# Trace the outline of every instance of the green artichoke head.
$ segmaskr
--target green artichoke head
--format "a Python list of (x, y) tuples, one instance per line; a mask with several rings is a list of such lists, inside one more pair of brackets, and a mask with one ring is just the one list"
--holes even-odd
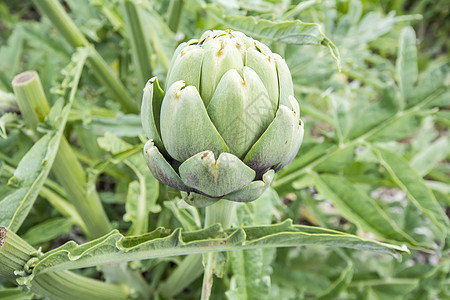
[(287, 64), (279, 55), (274, 53), (264, 44), (236, 31), (226, 30), (206, 31), (199, 40), (190, 40), (179, 45), (175, 52), (170, 65), (166, 81), (166, 93), (162, 91), (156, 77), (149, 80), (144, 89), (141, 113), (143, 128), (149, 140), (144, 147), (144, 153), (151, 172), (159, 181), (182, 191), (184, 201), (196, 206), (207, 206), (221, 199), (243, 202), (256, 200), (270, 184), (275, 173), (291, 161), (296, 155), (302, 142), (304, 132), (297, 101), (294, 97), (292, 78)]

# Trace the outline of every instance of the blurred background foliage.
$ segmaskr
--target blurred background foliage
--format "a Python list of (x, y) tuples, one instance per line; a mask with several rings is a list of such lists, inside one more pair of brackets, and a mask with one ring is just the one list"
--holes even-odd
[[(273, 188), (260, 199), (238, 209), (239, 224), (248, 224), (248, 219), (267, 225), (291, 217), (295, 223), (325, 227), (396, 244), (406, 244), (412, 251), (400, 261), (374, 253), (315, 246), (258, 251), (249, 254), (255, 261), (246, 269), (251, 278), (239, 278), (239, 257), (233, 254), (223, 280), (214, 285), (213, 296), (226, 294), (229, 299), (450, 299), (448, 219), (450, 201), (449, 156), (450, 58), (449, 54), (450, 8), (448, 1), (314, 0), (301, 1), (277, 0), (160, 1), (140, 1), (138, 5), (148, 46), (152, 72), (148, 77), (157, 76), (163, 84), (172, 53), (178, 43), (200, 36), (206, 29), (241, 28), (238, 18), (231, 22), (225, 16), (248, 16), (277, 21), (298, 20), (320, 24), (323, 32), (340, 50), (341, 71), (326, 47), (279, 43), (271, 32), (261, 40), (286, 59), (291, 70), (306, 129), (304, 142), (296, 159), (276, 176)], [(96, 188), (114, 226), (124, 232), (137, 233), (132, 221), (137, 209), (133, 203), (139, 196), (139, 186), (144, 184), (149, 194), (147, 231), (162, 225), (171, 228), (190, 225), (192, 230), (200, 227), (201, 210), (180, 206), (176, 191), (158, 184), (148, 173), (141, 152), (128, 157), (116, 157), (118, 152), (143, 142), (139, 115), (125, 113), (89, 69), (83, 75), (65, 133), (77, 157), (89, 172), (98, 171), (91, 182)], [(31, 69), (38, 71), (48, 98), (53, 105), (57, 98), (53, 92), (62, 80), (74, 49), (30, 1), (3, 0), (0, 4), (0, 180), (0, 200), (13, 189), (5, 183), (33, 143), (33, 136), (24, 125), (12, 94), (11, 80), (18, 73)], [(141, 83), (118, 0), (65, 0), (64, 6), (81, 31), (118, 76), (134, 100), (139, 103), (145, 81)], [(47, 193), (42, 193), (19, 233), (28, 242), (47, 251), (69, 240), (86, 241), (86, 237), (74, 219), (48, 203), (54, 193), (64, 200), (65, 194), (55, 177), (46, 182)], [(141, 270), (158, 297), (182, 258), (133, 263), (132, 267)], [(177, 295), (177, 299), (190, 299), (199, 297), (201, 278), (197, 279)], [(174, 17), (170, 5), (184, 4), (179, 17)], [(96, 269), (80, 270), (85, 276), (100, 277)], [(8, 283), (4, 282), (3, 291), (11, 291)], [(99, 169), (101, 161), (109, 165)]]

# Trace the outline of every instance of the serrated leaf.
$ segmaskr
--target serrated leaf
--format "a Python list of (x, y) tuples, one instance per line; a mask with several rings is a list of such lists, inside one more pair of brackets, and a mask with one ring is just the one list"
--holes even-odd
[(336, 46), (331, 42), (329, 38), (324, 35), (319, 24), (313, 23), (304, 23), (299, 20), (291, 21), (273, 21), (262, 19), (257, 19), (253, 16), (223, 15), (221, 11), (216, 7), (208, 4), (207, 10), (213, 14), (224, 25), (229, 28), (240, 31), (256, 39), (276, 41), (289, 44), (306, 45), (324, 45), (328, 47), (332, 56), (336, 61), (338, 65), (338, 69), (340, 69), (340, 55)]
[(416, 37), (415, 32), (413, 28), (408, 26), (403, 29), (400, 36), (399, 46), (397, 59), (396, 66), (396, 70), (400, 91), (401, 97), (404, 103), (409, 99), (415, 83), (417, 82), (418, 74), (417, 58)]
[(449, 221), (430, 189), (426, 185), (422, 178), (402, 157), (397, 154), (379, 147), (373, 149), (380, 162), (386, 169), (394, 181), (407, 195), (409, 200), (430, 219), (432, 223), (436, 225), (441, 230), (441, 239), (446, 236), (449, 224)]
[(420, 245), (413, 238), (399, 228), (397, 224), (383, 211), (373, 199), (356, 187), (349, 181), (341, 176), (328, 174), (315, 175), (315, 185), (318, 191), (325, 199), (330, 201), (337, 207), (344, 217), (379, 237), (392, 241), (406, 243), (410, 245)]
[(163, 228), (159, 228), (152, 232), (143, 235), (131, 237), (125, 237), (116, 230), (105, 236), (96, 240), (80, 245), (72, 241), (47, 253), (33, 265), (33, 275), (60, 270), (72, 269), (137, 260), (149, 259), (182, 255), (241, 250), (248, 250), (258, 248), (289, 247), (314, 244), (318, 245), (344, 247), (353, 249), (366, 250), (396, 256), (409, 250), (405, 247), (400, 247), (362, 238), (348, 234), (323, 228), (298, 225), (292, 225), (292, 221), (288, 220), (284, 222), (273, 225), (233, 228), (223, 231), (218, 223), (200, 231), (184, 233), (180, 228), (172, 231)]

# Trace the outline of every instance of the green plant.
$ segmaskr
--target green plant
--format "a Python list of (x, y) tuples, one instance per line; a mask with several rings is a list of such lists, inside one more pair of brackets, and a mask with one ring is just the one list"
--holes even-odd
[[(386, 6), (372, 1), (228, 1), (174, 0), (170, 1), (42, 0), (24, 5), (12, 0), (0, 3), (0, 110), (0, 298), (25, 299), (44, 297), (52, 299), (196, 299), (202, 297), (216, 299), (445, 299), (449, 297), (448, 220), (449, 195), (448, 164), (448, 120), (450, 63), (447, 54), (436, 50), (409, 26), (417, 26), (421, 16), (385, 14)], [(175, 188), (159, 183), (149, 170), (142, 152), (146, 139), (138, 113), (139, 99), (160, 94), (156, 79), (142, 91), (146, 79), (156, 75), (170, 92), (171, 58), (177, 46), (211, 29), (239, 31), (260, 41), (284, 58), (292, 76), (295, 99), (299, 99), (305, 134), (299, 154), (274, 176), (272, 184), (255, 201), (243, 203), (221, 200), (204, 208), (187, 205)], [(418, 5), (413, 12), (428, 15)], [(424, 60), (423, 53), (438, 53)], [(434, 36), (446, 36), (443, 28)]]

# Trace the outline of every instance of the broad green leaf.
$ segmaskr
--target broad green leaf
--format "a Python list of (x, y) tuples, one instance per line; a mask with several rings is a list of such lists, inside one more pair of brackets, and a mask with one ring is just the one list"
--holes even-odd
[(406, 193), (409, 200), (430, 219), (432, 223), (436, 225), (441, 230), (441, 239), (446, 236), (449, 224), (449, 220), (440, 206), (430, 189), (426, 185), (421, 176), (399, 155), (390, 151), (378, 147), (373, 149), (380, 162), (385, 168), (396, 184)]
[(418, 172), (420, 176), (424, 176), (428, 174), (438, 163), (446, 158), (450, 150), (449, 145), (449, 140), (446, 136), (440, 138), (431, 144), (425, 144), (422, 146), (422, 150), (413, 157), (410, 164), (412, 168), (413, 168)]
[(384, 126), (378, 126), (371, 134), (368, 140), (374, 142), (386, 142), (399, 140), (408, 137), (418, 130), (421, 124), (421, 120), (423, 115), (418, 112), (415, 113), (401, 114), (397, 117), (393, 119)]
[(383, 93), (381, 99), (373, 104), (371, 104), (368, 108), (363, 110), (360, 114), (353, 116), (352, 126), (347, 137), (351, 140), (361, 136), (370, 130), (380, 125), (384, 121), (395, 115), (399, 107), (396, 91), (393, 85), (389, 84), (383, 89)]
[[(388, 298), (392, 299), (395, 297), (399, 297), (395, 299), (404, 299), (409, 294), (417, 287), (419, 283), (419, 279), (414, 279), (404, 278), (406, 279), (398, 278), (392, 278), (388, 280), (376, 280), (369, 282), (368, 287), (370, 287), (373, 291), (375, 293), (382, 299)], [(364, 285), (364, 282), (361, 282), (361, 285)]]
[(401, 33), (400, 38), (397, 59), (396, 66), (396, 70), (400, 91), (401, 97), (404, 104), (410, 98), (414, 85), (417, 81), (418, 75), (417, 56), (416, 41), (416, 37), (415, 32), (413, 28), (408, 26), (403, 29)]
[(379, 237), (392, 241), (400, 242), (412, 245), (418, 245), (419, 243), (406, 233), (401, 230), (398, 226), (378, 205), (372, 198), (355, 186), (349, 181), (341, 176), (326, 174), (319, 175), (315, 175), (315, 185), (318, 191), (325, 199), (330, 201), (337, 207), (344, 217), (366, 230), (374, 234)]
[(325, 290), (323, 294), (319, 295), (318, 300), (331, 300), (336, 298), (336, 296), (340, 294), (340, 292), (346, 289), (350, 283), (353, 277), (353, 266), (352, 264), (348, 264), (348, 266), (344, 269), (339, 277), (332, 284), (327, 290)]
[(270, 278), (268, 274), (265, 274), (262, 249), (253, 249), (255, 250), (235, 251), (230, 253), (231, 259), (231, 265), (233, 272), (233, 276), (231, 279), (231, 288), (226, 294), (229, 299), (238, 300), (249, 300), (253, 299), (257, 300), (262, 299), (267, 299), (270, 286)]
[(33, 275), (61, 270), (73, 269), (136, 260), (159, 258), (172, 256), (226, 251), (247, 250), (259, 248), (288, 247), (317, 244), (315, 245), (333, 246), (372, 251), (397, 257), (402, 253), (408, 252), (407, 248), (387, 244), (328, 229), (298, 225), (292, 225), (292, 221), (288, 220), (284, 222), (273, 225), (233, 228), (223, 231), (218, 223), (208, 228), (194, 232), (184, 232), (179, 228), (172, 231), (163, 228), (159, 228), (152, 232), (139, 236), (125, 237), (116, 230), (101, 238), (81, 245), (71, 241), (49, 252), (33, 264)]
[(414, 96), (408, 102), (408, 106), (412, 106), (418, 103), (429, 101), (433, 100), (434, 97), (437, 97), (443, 93), (447, 90), (450, 84), (450, 62), (448, 62), (443, 64), (429, 70), (419, 78), (419, 82), (413, 93)]
[(28, 230), (22, 237), (25, 241), (32, 245), (38, 245), (42, 243), (50, 241), (54, 239), (62, 234), (71, 232), (74, 222), (71, 218), (54, 218), (41, 223)]
[(50, 171), (57, 152), (64, 127), (56, 132), (45, 135), (38, 141), (22, 159), (14, 173), (14, 175), (9, 181), (9, 185), (16, 188), (13, 192), (0, 201), (0, 226), (4, 226), (13, 231), (17, 231), (20, 227), (31, 209)]
[(329, 38), (324, 35), (319, 24), (311, 23), (304, 23), (299, 20), (291, 21), (273, 21), (262, 19), (257, 19), (253, 16), (223, 15), (221, 11), (212, 5), (208, 5), (207, 8), (208, 12), (212, 13), (220, 22), (228, 28), (240, 31), (256, 39), (276, 41), (289, 44), (308, 45), (324, 45), (328, 47), (332, 56), (336, 61), (340, 70), (340, 55), (337, 47), (333, 44)]
[(355, 152), (356, 145), (351, 145), (349, 146), (340, 148), (328, 156), (317, 165), (313, 169), (318, 172), (338, 172), (345, 168), (345, 167), (349, 166), (353, 163)]

